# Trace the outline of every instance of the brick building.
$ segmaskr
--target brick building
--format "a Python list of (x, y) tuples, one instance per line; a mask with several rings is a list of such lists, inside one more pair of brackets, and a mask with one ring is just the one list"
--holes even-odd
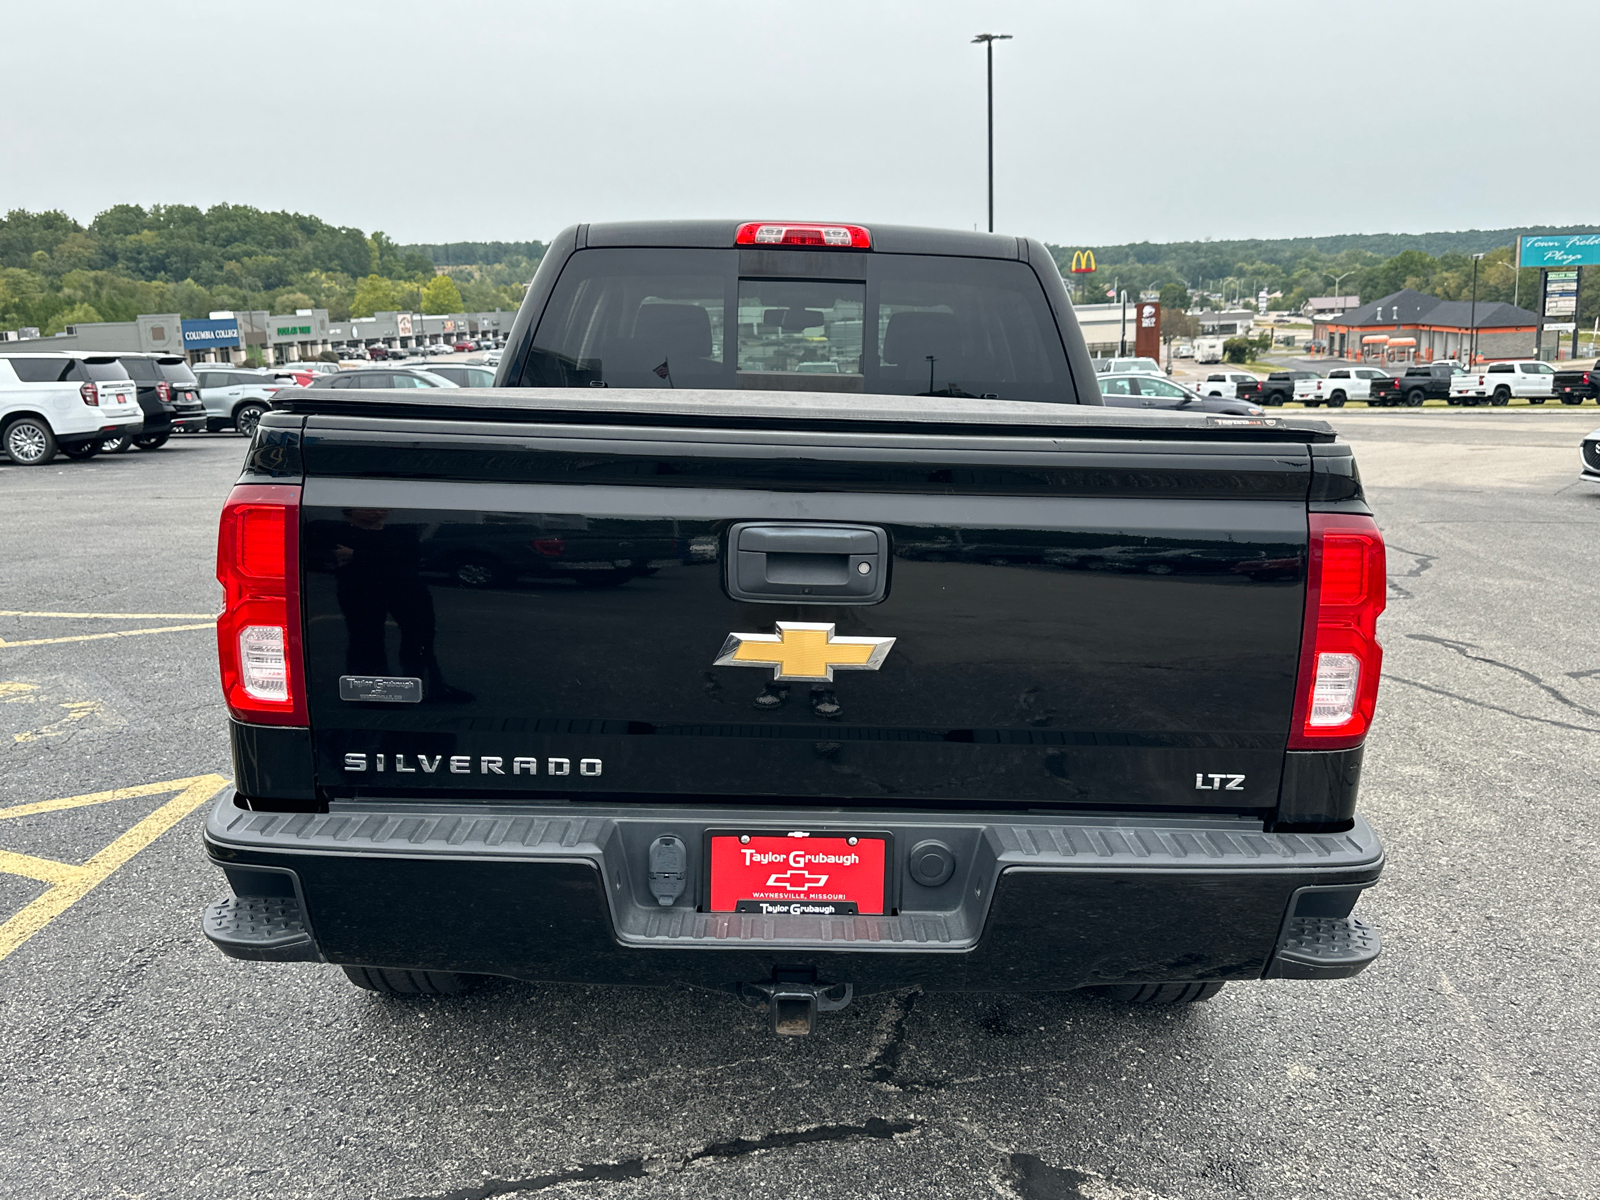
[[(1378, 359), (1389, 362), (1453, 359), (1465, 361), (1470, 352), (1474, 320), (1471, 301), (1448, 301), (1407, 288), (1353, 310), (1314, 320), (1314, 336), (1324, 342), (1331, 357)], [(1508, 303), (1480, 301), (1476, 304), (1477, 352), (1482, 359), (1532, 358), (1535, 352), (1538, 315)]]

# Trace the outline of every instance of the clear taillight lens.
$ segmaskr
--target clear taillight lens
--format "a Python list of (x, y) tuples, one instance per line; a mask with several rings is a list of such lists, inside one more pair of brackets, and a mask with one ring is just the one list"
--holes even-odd
[(257, 699), (284, 702), (289, 701), (286, 653), (286, 631), (284, 627), (252, 625), (242, 630), (238, 637), (241, 685), (247, 694)]
[(171, 388), (169, 383), (164, 381), (158, 381), (156, 384), (156, 394), (159, 402), (165, 404), (171, 402)]

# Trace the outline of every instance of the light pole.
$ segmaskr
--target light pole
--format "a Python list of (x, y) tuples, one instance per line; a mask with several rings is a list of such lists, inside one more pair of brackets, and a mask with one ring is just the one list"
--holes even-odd
[(1475, 364), (1477, 356), (1477, 341), (1476, 308), (1478, 263), (1485, 255), (1481, 253), (1472, 255), (1473, 263), (1471, 314), (1469, 320), (1471, 344), (1471, 353), (1468, 361), (1470, 365)]
[(987, 73), (987, 144), (988, 148), (987, 165), (988, 232), (994, 232), (994, 199), (993, 176), (994, 159), (993, 122), (993, 61), (992, 52), (993, 42), (997, 40), (1010, 40), (1013, 35), (989, 33), (981, 33), (972, 39), (972, 44), (983, 43), (986, 47)]
[(1327, 272), (1322, 272), (1323, 276), (1334, 280), (1334, 290), (1337, 295), (1342, 279), (1355, 272), (1354, 268), (1336, 276)]

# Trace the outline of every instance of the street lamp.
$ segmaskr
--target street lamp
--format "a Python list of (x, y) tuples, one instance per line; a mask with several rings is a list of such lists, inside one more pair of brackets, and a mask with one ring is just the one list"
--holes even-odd
[(986, 47), (987, 73), (987, 133), (988, 155), (987, 187), (988, 201), (988, 232), (994, 232), (994, 200), (993, 177), (994, 158), (993, 141), (993, 65), (992, 50), (993, 42), (997, 40), (1011, 40), (1013, 35), (989, 33), (981, 33), (972, 39), (972, 44), (983, 43)]
[(1471, 353), (1468, 360), (1469, 366), (1475, 363), (1477, 358), (1477, 337), (1476, 312), (1478, 262), (1485, 257), (1482, 252), (1471, 256), (1473, 260), (1472, 291), (1471, 314), (1469, 321), (1471, 344)]
[(1336, 276), (1327, 272), (1321, 272), (1323, 276), (1334, 280), (1334, 293), (1338, 294), (1341, 281), (1350, 274), (1355, 273), (1355, 269), (1352, 269)]

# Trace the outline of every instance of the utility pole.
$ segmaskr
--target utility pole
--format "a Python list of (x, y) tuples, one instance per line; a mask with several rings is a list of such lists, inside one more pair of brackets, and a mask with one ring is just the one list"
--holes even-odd
[(1481, 253), (1472, 255), (1473, 263), (1471, 313), (1470, 320), (1471, 353), (1469, 357), (1469, 367), (1476, 363), (1477, 356), (1478, 336), (1476, 322), (1477, 279), (1479, 262), (1485, 255)]
[(993, 42), (997, 40), (1010, 40), (1012, 36), (1007, 34), (983, 33), (972, 38), (972, 44), (983, 43), (986, 48), (987, 74), (987, 174), (988, 232), (994, 232), (994, 117), (993, 94)]

